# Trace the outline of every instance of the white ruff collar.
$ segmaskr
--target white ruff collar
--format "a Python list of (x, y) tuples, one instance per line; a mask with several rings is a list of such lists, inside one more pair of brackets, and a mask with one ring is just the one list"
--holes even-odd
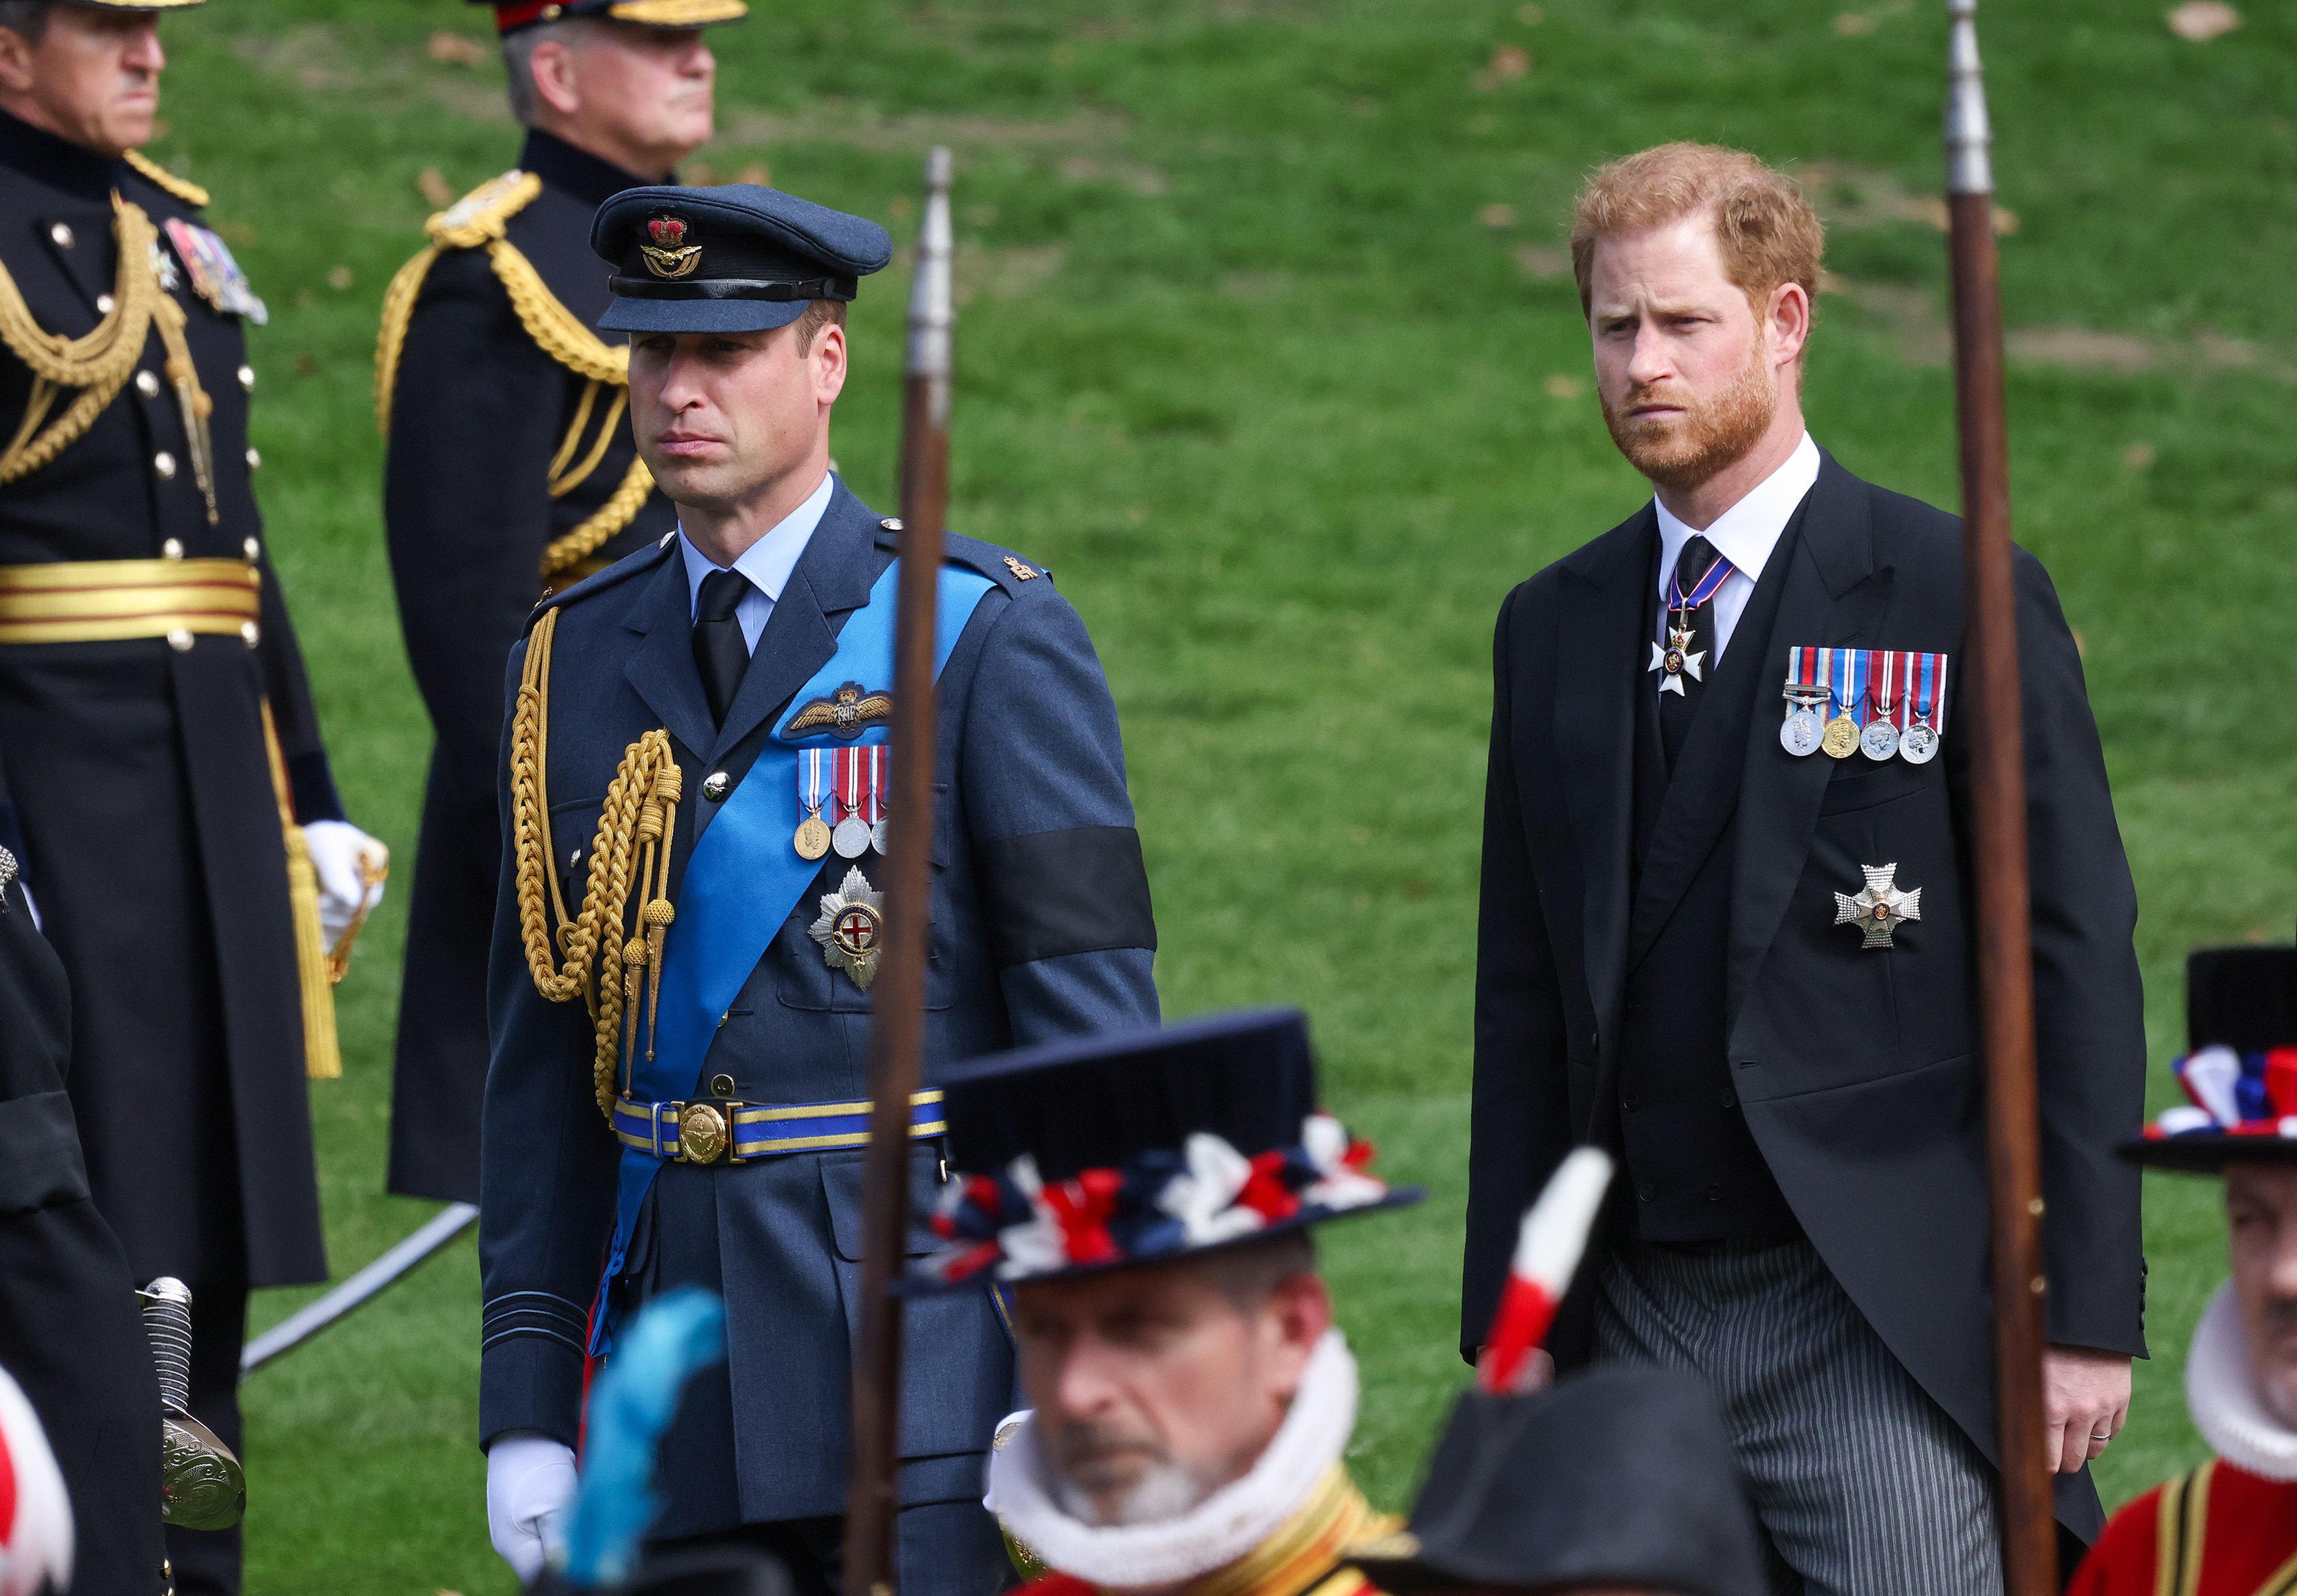
[(1327, 1330), (1310, 1357), (1298, 1390), (1278, 1431), (1252, 1469), (1178, 1518), (1147, 1525), (1096, 1526), (1077, 1519), (1058, 1505), (1031, 1420), (1025, 1420), (1002, 1450), (992, 1452), (986, 1504), (1006, 1529), (1052, 1569), (1100, 1586), (1140, 1589), (1173, 1586), (1198, 1578), (1245, 1557), (1301, 1510), (1344, 1450), (1353, 1427), (1358, 1396), (1357, 1367), (1338, 1328)]
[(2230, 1281), (2217, 1292), (2198, 1325), (2187, 1355), (2186, 1384), (2190, 1413), (2204, 1439), (2219, 1457), (2244, 1471), (2276, 1482), (2297, 1482), (2297, 1430), (2277, 1419), (2265, 1406), (2253, 1384), (2243, 1329)]

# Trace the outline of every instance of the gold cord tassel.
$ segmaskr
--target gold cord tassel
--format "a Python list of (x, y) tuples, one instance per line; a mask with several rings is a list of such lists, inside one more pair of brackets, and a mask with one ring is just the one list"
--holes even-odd
[(342, 1073), (328, 954), (319, 917), (317, 878), (300, 826), (294, 816), (285, 766), (268, 700), (260, 705), (269, 768), (283, 827), (290, 903), (295, 938), (308, 1079), (337, 1079)]

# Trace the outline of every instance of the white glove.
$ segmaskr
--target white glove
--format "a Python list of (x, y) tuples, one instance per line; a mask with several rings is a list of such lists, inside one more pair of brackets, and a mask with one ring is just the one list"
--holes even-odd
[(370, 860), (370, 869), (388, 863), (388, 851), (384, 844), (344, 820), (319, 820), (302, 827), (307, 849), (317, 874), (319, 889), (319, 914), (324, 935), (332, 948), (364, 909), (370, 910), (381, 902), (384, 887), (380, 881), (368, 887), (361, 871), (361, 860)]
[(491, 1544), (523, 1584), (531, 1584), (542, 1570), (547, 1557), (560, 1551), (563, 1542), (563, 1518), (577, 1487), (577, 1469), (573, 1452), (561, 1443), (534, 1431), (509, 1431), (497, 1438), (487, 1452), (487, 1511)]

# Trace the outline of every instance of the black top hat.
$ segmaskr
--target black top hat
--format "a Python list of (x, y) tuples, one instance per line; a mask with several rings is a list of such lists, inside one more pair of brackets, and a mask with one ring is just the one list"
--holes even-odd
[(963, 1065), (943, 1082), (952, 1179), (933, 1225), (946, 1243), (910, 1284), (917, 1290), (984, 1279), (1025, 1281), (1166, 1261), (1301, 1228), (1329, 1218), (1410, 1205), (1422, 1194), (1392, 1189), (1368, 1172), (1372, 1150), (1318, 1109), (1314, 1065), (1304, 1015), (1288, 1009), (1218, 1014), (1179, 1024), (1061, 1040)]
[(1687, 1596), (1766, 1596), (1768, 1587), (1750, 1511), (1735, 1470), (1728, 1436), (1706, 1386), (1688, 1374), (1651, 1368), (1608, 1368), (1577, 1375), (1529, 1397), (1495, 1397), (1473, 1390), (1462, 1395), (1432, 1457), (1407, 1530), (1363, 1547), (1349, 1559), (1380, 1590), (1408, 1596), (1472, 1586), (1530, 1591), (1570, 1584), (1618, 1584)]
[(2166, 1111), (2120, 1152), (2140, 1164), (2197, 1173), (2219, 1174), (2230, 1164), (2297, 1163), (2297, 947), (2233, 947), (2194, 950), (2187, 961), (2189, 1051), (2171, 1065), (2190, 1102)]
[(616, 268), (608, 284), (614, 298), (597, 325), (605, 331), (729, 333), (769, 330), (794, 322), (814, 299), (855, 299), (859, 276), (880, 270), (892, 259), (891, 238), (879, 225), (758, 185), (734, 185), (704, 189), (659, 185), (626, 189), (599, 207), (589, 240), (594, 252)]
[(747, 15), (747, 0), (474, 0), (495, 10), (498, 35), (506, 36), (520, 29), (557, 21), (587, 18), (629, 22), (647, 27), (696, 29), (739, 20)]

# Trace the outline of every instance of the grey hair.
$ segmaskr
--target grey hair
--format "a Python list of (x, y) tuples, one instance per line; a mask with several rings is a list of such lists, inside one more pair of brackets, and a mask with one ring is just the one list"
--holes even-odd
[[(588, 19), (563, 18), (556, 21), (533, 24), (506, 35), (500, 42), (506, 75), (506, 95), (513, 118), (523, 126), (533, 127), (539, 103), (531, 67), (536, 47), (547, 37), (570, 42), (586, 25)], [(42, 3), (45, 0), (0, 0), (0, 7), (19, 4)]]
[(0, 0), (0, 27), (16, 34), (28, 44), (37, 45), (44, 36), (54, 0)]

